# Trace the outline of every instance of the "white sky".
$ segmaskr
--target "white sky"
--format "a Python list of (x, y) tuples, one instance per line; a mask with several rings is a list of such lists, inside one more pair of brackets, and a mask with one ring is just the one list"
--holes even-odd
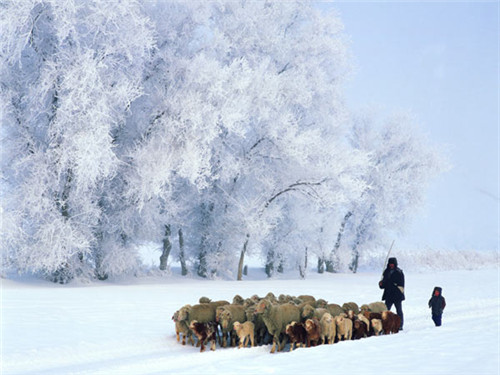
[(429, 191), (427, 205), (415, 218), (407, 234), (396, 240), (400, 247), (414, 248), (499, 250), (499, 34), (499, 2), (413, 2), (391, 1), (387, 2), (359, 2), (319, 3), (322, 9), (337, 9), (345, 26), (345, 31), (350, 37), (356, 67), (353, 77), (347, 88), (347, 102), (353, 109), (378, 108), (381, 115), (409, 109), (416, 117), (431, 140), (447, 148), (453, 168), (433, 183)]

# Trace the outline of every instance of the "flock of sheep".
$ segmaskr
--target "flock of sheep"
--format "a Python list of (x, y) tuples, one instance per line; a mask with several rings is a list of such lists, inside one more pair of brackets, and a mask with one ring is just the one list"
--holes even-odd
[(288, 341), (290, 342), (290, 352), (296, 346), (308, 347), (323, 344), (331, 344), (343, 340), (357, 339), (381, 334), (399, 333), (400, 318), (388, 310), (383, 302), (375, 302), (359, 306), (353, 302), (345, 303), (341, 306), (321, 299), (316, 300), (312, 295), (302, 295), (295, 297), (281, 294), (277, 299), (273, 293), (269, 293), (263, 298), (256, 296), (246, 299), (236, 294), (231, 304), (227, 301), (212, 301), (206, 297), (201, 297), (198, 304), (184, 306), (174, 313), (172, 318), (175, 323), (177, 339), (185, 345), (186, 339), (194, 346), (193, 335), (198, 339), (198, 345), (203, 353), (208, 340), (212, 351), (216, 349), (217, 338), (221, 347), (234, 346), (242, 347), (269, 344), (272, 338), (271, 353), (282, 350)]

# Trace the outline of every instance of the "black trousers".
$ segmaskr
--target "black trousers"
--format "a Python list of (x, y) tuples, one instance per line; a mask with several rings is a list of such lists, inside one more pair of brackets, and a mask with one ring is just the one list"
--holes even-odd
[(403, 328), (404, 318), (402, 307), (402, 301), (398, 300), (399, 301), (394, 301), (386, 300), (385, 303), (388, 310), (392, 310), (391, 309), (393, 305), (395, 306), (397, 315), (399, 316), (401, 320), (401, 324), (400, 329), (402, 329)]
[(432, 319), (434, 322), (436, 327), (437, 326), (441, 326), (442, 322), (442, 315), (436, 315), (432, 314)]

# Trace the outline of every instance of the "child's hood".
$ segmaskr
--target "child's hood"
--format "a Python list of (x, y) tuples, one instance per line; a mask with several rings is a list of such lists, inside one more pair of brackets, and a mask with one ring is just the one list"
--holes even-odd
[(442, 294), (442, 288), (437, 286), (436, 287), (435, 286), (432, 294), (434, 295), (434, 294), (437, 290), (441, 296)]

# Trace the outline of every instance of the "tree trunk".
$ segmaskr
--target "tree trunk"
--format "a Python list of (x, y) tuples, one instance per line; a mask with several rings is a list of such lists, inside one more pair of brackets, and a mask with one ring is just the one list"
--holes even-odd
[(304, 260), (304, 262), (303, 266), (302, 264), (299, 265), (299, 269), (300, 277), (303, 279), (305, 279), (307, 271), (308, 261), (308, 249), (306, 246), (305, 251)]
[(198, 263), (197, 272), (198, 276), (206, 278), (208, 273), (207, 264), (207, 256), (208, 240), (209, 232), (210, 216), (214, 209), (214, 203), (209, 203), (207, 207), (207, 205), (203, 203), (201, 206), (202, 223), (200, 249), (199, 247)]
[(188, 271), (186, 264), (185, 254), (184, 247), (184, 241), (182, 229), (179, 229), (178, 233), (179, 239), (179, 258), (181, 265), (181, 273), (184, 277), (185, 276), (187, 275)]
[(352, 258), (350, 266), (349, 264), (349, 269), (354, 273), (356, 273), (358, 268), (359, 262), (360, 253), (359, 252), (359, 246), (364, 236), (366, 228), (365, 227), (364, 220), (363, 220), (356, 230), (356, 239), (354, 244), (352, 248)]
[(324, 273), (325, 267), (325, 260), (323, 256), (319, 256), (321, 257), (318, 257), (318, 264), (317, 269), (320, 274)]
[[(73, 173), (71, 169), (68, 169), (66, 173), (66, 179), (63, 190), (58, 201), (56, 201), (56, 204), (59, 209), (64, 220), (67, 221), (70, 217), (68, 201), (70, 193), (71, 185), (73, 177)], [(50, 278), (53, 282), (62, 284), (66, 284), (73, 279), (74, 275), (67, 261), (59, 266), (57, 270), (53, 272)], [(57, 104), (57, 98), (53, 99)], [(56, 108), (57, 106), (53, 107)]]
[(284, 263), (283, 259), (280, 259), (279, 262), (277, 269), (278, 274), (279, 273), (283, 273), (284, 271)]
[(160, 257), (160, 270), (166, 270), (167, 268), (167, 263), (170, 252), (172, 248), (172, 243), (171, 245), (170, 238), (171, 232), (170, 225), (165, 225), (165, 233), (163, 241), (163, 249), (162, 254)]
[(343, 234), (345, 230), (345, 227), (349, 219), (353, 215), (352, 211), (349, 211), (345, 216), (340, 226), (336, 242), (330, 254), (329, 259), (325, 261), (326, 265), (326, 271), (332, 273), (338, 272), (338, 266), (337, 261), (338, 255), (338, 251), (340, 247)]
[(274, 265), (275, 261), (274, 256), (274, 250), (268, 250), (265, 268), (265, 271), (267, 275), (269, 278), (273, 276), (274, 272)]
[(238, 281), (242, 280), (243, 267), (245, 254), (247, 250), (247, 247), (249, 240), (250, 235), (248, 233), (246, 236), (245, 244), (244, 242), (243, 248), (241, 252), (238, 267), (237, 279)]

